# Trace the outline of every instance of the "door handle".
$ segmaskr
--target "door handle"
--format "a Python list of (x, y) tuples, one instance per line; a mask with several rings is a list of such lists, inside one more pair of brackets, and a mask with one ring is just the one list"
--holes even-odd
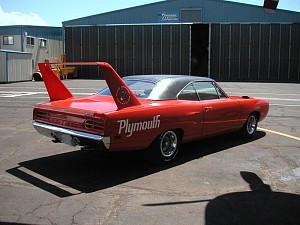
[(204, 111), (207, 112), (211, 111), (212, 107), (210, 106), (208, 106), (204, 108)]

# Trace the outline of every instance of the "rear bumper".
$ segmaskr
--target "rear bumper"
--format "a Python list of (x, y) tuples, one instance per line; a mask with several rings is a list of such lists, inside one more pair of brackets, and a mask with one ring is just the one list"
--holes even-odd
[(109, 149), (110, 145), (110, 137), (105, 137), (100, 135), (90, 134), (90, 133), (73, 130), (71, 129), (63, 128), (34, 121), (33, 120), (32, 124), (37, 131), (41, 134), (50, 138), (54, 138), (57, 141), (73, 146), (80, 145), (82, 139), (85, 143), (89, 141), (93, 141), (102, 142), (107, 149)]

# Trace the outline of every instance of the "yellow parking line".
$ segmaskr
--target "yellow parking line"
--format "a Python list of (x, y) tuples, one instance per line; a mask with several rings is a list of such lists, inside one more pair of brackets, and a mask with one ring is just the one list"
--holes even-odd
[(295, 136), (290, 135), (283, 133), (267, 129), (258, 127), (259, 130), (272, 133), (286, 137), (300, 141), (300, 138)]

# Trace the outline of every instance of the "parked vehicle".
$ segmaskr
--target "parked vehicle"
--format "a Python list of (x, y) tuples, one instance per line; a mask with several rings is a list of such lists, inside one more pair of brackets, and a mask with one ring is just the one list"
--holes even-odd
[(74, 96), (52, 70), (49, 63), (41, 63), (39, 66), (51, 101), (36, 104), (33, 113), (33, 125), (39, 133), (51, 138), (56, 142), (60, 142), (74, 146), (78, 145), (104, 149), (108, 151), (126, 151), (147, 149), (144, 154), (153, 161), (162, 162), (169, 161), (175, 158), (181, 144), (238, 130), (243, 137), (252, 138), (255, 134), (258, 122), (263, 120), (267, 115), (269, 108), (269, 104), (267, 100), (244, 96), (228, 96), (213, 79), (202, 77), (179, 75), (149, 75), (127, 76), (122, 79), (108, 63), (96, 62), (91, 64), (99, 66), (108, 86), (94, 95), (78, 98)]
[[(69, 76), (75, 77), (77, 71), (75, 66), (66, 66), (63, 64), (60, 63), (65, 61), (65, 55), (63, 54), (61, 54), (61, 59), (59, 60), (58, 58), (52, 57), (49, 58), (45, 60), (45, 62), (49, 62), (51, 63), (51, 67), (54, 73), (61, 79), (68, 79)], [(41, 81), (43, 80), (43, 76), (40, 70), (36, 70), (32, 75), (32, 80), (35, 81)]]

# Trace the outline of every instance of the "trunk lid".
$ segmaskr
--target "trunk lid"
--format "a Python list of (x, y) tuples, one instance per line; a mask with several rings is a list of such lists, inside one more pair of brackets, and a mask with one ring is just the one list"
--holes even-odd
[(64, 100), (49, 102), (43, 103), (42, 105), (46, 108), (55, 108), (56, 110), (69, 111), (85, 111), (96, 112), (101, 114), (108, 113), (112, 111), (116, 111), (117, 107), (112, 97), (110, 96), (104, 96), (95, 95), (91, 96), (82, 98), (72, 98)]
[(33, 119), (36, 121), (53, 125), (61, 127), (103, 135), (104, 131), (104, 127), (107, 113), (112, 112), (117, 110), (117, 107), (112, 97), (110, 96), (101, 96), (95, 95), (90, 97), (78, 98), (69, 98), (69, 99), (50, 102), (41, 103), (37, 104), (34, 108)]

